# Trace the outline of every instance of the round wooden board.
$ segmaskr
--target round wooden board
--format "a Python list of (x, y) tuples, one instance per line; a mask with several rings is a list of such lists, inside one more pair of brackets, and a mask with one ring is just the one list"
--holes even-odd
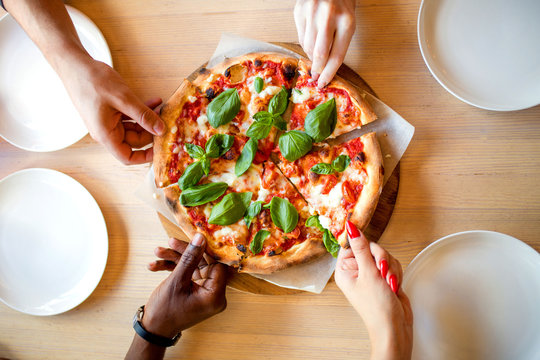
[[(364, 231), (366, 237), (372, 241), (377, 242), (382, 235), (390, 219), (393, 212), (399, 187), (400, 169), (399, 162), (385, 185), (382, 192), (376, 209), (370, 223)], [(237, 290), (255, 294), (274, 295), (285, 295), (294, 294), (302, 292), (301, 290), (283, 288), (245, 273), (238, 273), (234, 268), (229, 268), (228, 286)], [(359, 88), (376, 96), (376, 95), (369, 85), (355, 72), (344, 63), (338, 71), (339, 75)], [(178, 226), (174, 224), (162, 215), (158, 213), (159, 218), (163, 226), (169, 237), (173, 237), (185, 241), (190, 241)], [(302, 49), (298, 44), (286, 43), (275, 43), (275, 44), (286, 48), (305, 56), (305, 54)], [(207, 64), (204, 64), (187, 78), (192, 81), (196, 74)], [(329, 281), (334, 281), (332, 277)]]

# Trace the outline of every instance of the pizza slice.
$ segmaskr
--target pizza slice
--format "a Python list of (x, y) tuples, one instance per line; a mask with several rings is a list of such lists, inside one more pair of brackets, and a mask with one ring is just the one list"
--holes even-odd
[(238, 177), (235, 173), (236, 163), (240, 157), (241, 149), (247, 142), (241, 135), (237, 135), (233, 144), (227, 152), (231, 156), (212, 159), (208, 175), (201, 178), (199, 182), (181, 190), (180, 184), (170, 186), (164, 189), (167, 202), (184, 232), (191, 238), (197, 232), (203, 233), (207, 239), (207, 252), (217, 260), (250, 273), (270, 273), (292, 265), (306, 262), (327, 252), (321, 241), (323, 235), (320, 230), (306, 227), (305, 222), (309, 216), (307, 204), (272, 162), (251, 165), (248, 170)]
[[(312, 64), (307, 60), (300, 59), (298, 65), (298, 76), (295, 86), (292, 90), (291, 100), (293, 104), (292, 111), (288, 126), (288, 130), (297, 130), (306, 131), (317, 143), (327, 138), (333, 138), (356, 129), (376, 119), (376, 115), (369, 105), (352, 85), (336, 75), (332, 81), (325, 87), (320, 90), (317, 86), (317, 82), (312, 79), (310, 69)], [(319, 122), (319, 118), (333, 118), (327, 124)]]
[(294, 161), (288, 161), (280, 152), (278, 165), (283, 174), (292, 182), (306, 200), (311, 208), (318, 216), (311, 225), (324, 229), (328, 229), (341, 246), (347, 246), (347, 237), (345, 229), (346, 220), (350, 220), (363, 230), (367, 226), (376, 207), (382, 187), (383, 173), (383, 161), (375, 133), (370, 133), (338, 145), (331, 146), (327, 144), (323, 144), (314, 148), (304, 156)]

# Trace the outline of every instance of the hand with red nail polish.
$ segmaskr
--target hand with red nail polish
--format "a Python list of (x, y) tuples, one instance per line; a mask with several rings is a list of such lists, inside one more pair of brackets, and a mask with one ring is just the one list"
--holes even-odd
[(372, 345), (372, 359), (410, 359), (412, 351), (412, 329), (413, 317), (411, 308), (408, 298), (399, 286), (402, 278), (402, 271), (400, 263), (378, 244), (369, 242), (353, 223), (347, 222), (346, 227), (349, 238), (350, 249), (340, 249), (335, 274), (336, 282), (351, 304), (363, 319), (369, 334)]

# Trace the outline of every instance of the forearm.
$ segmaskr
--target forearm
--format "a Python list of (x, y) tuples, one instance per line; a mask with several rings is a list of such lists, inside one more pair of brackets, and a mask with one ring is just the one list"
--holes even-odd
[(129, 360), (150, 359), (154, 360), (157, 359), (163, 359), (165, 352), (166, 348), (151, 344), (140, 337), (139, 335), (135, 334), (131, 345), (126, 355), (125, 359)]
[(79, 63), (92, 60), (81, 43), (74, 26), (62, 1), (60, 0), (3, 0), (4, 6), (17, 21), (42, 52), (55, 71), (61, 75), (62, 71), (68, 64)]

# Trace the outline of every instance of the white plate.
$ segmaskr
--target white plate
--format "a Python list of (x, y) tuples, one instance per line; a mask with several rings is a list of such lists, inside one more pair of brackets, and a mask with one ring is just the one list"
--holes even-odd
[(540, 254), (524, 243), (507, 235), (486, 231), (468, 231), (447, 236), (433, 243), (416, 256), (406, 270), (403, 282), (403, 288), (410, 298), (414, 315), (414, 336), (413, 359), (487, 359), (491, 360), (504, 359), (536, 360), (540, 358)]
[[(74, 144), (88, 133), (87, 129), (71, 101), (60, 79), (35, 45), (11, 16), (7, 14), (0, 21), (0, 136), (17, 147), (27, 150), (41, 152), (58, 150)], [(82, 43), (91, 56), (112, 66), (112, 59), (105, 39), (94, 23), (81, 12), (71, 7), (67, 6), (69, 12)]]
[(536, 0), (423, 0), (420, 9), (418, 21), (418, 40), (423, 57), (430, 71), (443, 87), (462, 101), (484, 109), (504, 111), (524, 109), (540, 104), (540, 1)]
[(104, 218), (95, 200), (85, 188), (71, 177), (57, 171), (46, 169), (27, 169), (11, 174), (0, 181), (0, 300), (15, 310), (34, 315), (52, 315), (64, 312), (77, 306), (89, 296), (98, 284), (104, 271), (108, 254), (108, 237)]

